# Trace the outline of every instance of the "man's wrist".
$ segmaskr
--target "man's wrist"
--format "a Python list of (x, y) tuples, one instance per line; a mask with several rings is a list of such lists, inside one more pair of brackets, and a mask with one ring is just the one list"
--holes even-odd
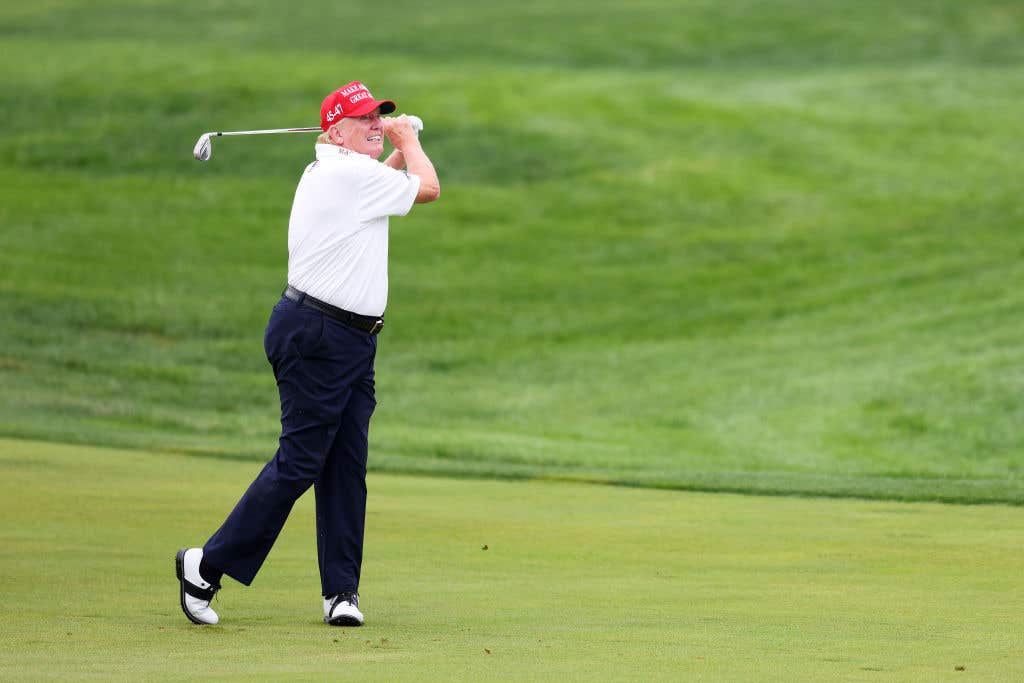
[(398, 151), (402, 153), (410, 152), (414, 152), (418, 150), (422, 151), (422, 148), (418, 138), (413, 137), (413, 138), (409, 140), (404, 142), (401, 148), (397, 148), (397, 152)]

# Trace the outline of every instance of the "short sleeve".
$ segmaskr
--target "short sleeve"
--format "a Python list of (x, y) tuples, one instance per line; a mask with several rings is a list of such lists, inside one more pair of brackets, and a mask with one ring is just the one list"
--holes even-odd
[(368, 220), (388, 216), (405, 216), (412, 207), (419, 190), (420, 180), (418, 176), (410, 175), (404, 171), (399, 171), (372, 159), (363, 180), (363, 190), (361, 200), (363, 219)]

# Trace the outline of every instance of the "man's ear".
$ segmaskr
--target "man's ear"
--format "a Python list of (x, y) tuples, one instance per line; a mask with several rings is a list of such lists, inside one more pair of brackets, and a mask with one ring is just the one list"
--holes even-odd
[(335, 144), (341, 146), (343, 142), (343, 136), (340, 129), (340, 125), (338, 126), (333, 126), (328, 130), (329, 135), (329, 139)]

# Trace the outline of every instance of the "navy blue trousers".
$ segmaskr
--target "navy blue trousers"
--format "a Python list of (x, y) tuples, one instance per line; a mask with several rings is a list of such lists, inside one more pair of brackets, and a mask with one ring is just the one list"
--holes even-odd
[(272, 310), (263, 343), (276, 378), (280, 396), (282, 427), (278, 450), (249, 487), (218, 531), (204, 544), (204, 560), (246, 586), (252, 582), (278, 536), (296, 500), (313, 484), (315, 492), (319, 565), (323, 596), (358, 590), (362, 558), (366, 500), (366, 472), (369, 422), (375, 407), (374, 366), (377, 337), (283, 297)]

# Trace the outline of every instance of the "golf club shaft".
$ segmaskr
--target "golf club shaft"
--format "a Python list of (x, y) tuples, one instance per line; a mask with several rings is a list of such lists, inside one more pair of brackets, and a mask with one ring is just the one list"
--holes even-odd
[(217, 136), (231, 136), (244, 135), (267, 134), (292, 133), (319, 132), (322, 129), (319, 126), (315, 127), (297, 128), (275, 129), (242, 131), (212, 132), (208, 135), (212, 137)]
[[(274, 129), (243, 131), (213, 132), (209, 133), (210, 137), (264, 134), (293, 133), (318, 132), (322, 130), (320, 126), (315, 127)], [(417, 116), (409, 116), (410, 123), (417, 132), (422, 128), (422, 121)]]

